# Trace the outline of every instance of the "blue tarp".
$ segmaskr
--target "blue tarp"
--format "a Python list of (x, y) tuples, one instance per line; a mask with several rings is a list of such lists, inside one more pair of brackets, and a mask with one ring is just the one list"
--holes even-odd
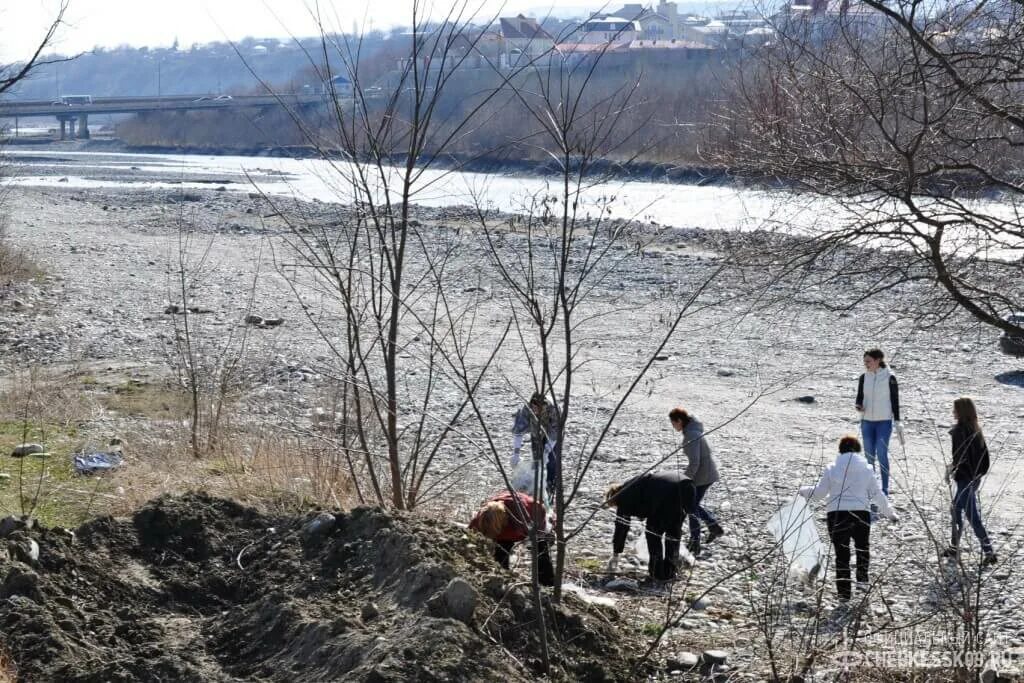
[(115, 469), (121, 466), (123, 462), (122, 456), (117, 453), (95, 452), (97, 453), (86, 453), (75, 455), (73, 460), (75, 471), (79, 474), (88, 474)]

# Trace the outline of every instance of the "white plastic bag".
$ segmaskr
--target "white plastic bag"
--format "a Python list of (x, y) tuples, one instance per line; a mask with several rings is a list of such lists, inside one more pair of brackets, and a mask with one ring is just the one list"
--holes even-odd
[(532, 460), (521, 460), (519, 464), (513, 469), (510, 479), (516, 491), (523, 492), (532, 496), (534, 492), (534, 464)]
[(813, 575), (820, 569), (825, 557), (825, 549), (821, 541), (810, 509), (804, 497), (797, 495), (794, 499), (778, 510), (767, 523), (767, 527), (780, 546), (789, 563), (789, 569)]

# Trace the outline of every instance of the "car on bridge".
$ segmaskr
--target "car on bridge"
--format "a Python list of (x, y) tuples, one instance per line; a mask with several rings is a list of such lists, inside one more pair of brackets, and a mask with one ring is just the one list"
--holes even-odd
[(70, 106), (75, 105), (89, 105), (93, 104), (93, 99), (91, 95), (66, 95), (61, 98), (63, 104)]
[(231, 95), (220, 95), (215, 98), (215, 101), (233, 100), (231, 99), (233, 99)]
[[(1002, 352), (1017, 357), (1024, 357), (1024, 337), (1012, 335), (1004, 330), (999, 339), (999, 345)], [(1018, 326), (1024, 327), (1024, 311), (1012, 313), (1004, 317), (1005, 321)]]

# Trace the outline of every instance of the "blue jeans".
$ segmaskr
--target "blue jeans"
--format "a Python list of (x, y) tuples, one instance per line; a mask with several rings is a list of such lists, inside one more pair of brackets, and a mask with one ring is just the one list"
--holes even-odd
[(893, 424), (892, 420), (874, 421), (862, 420), (861, 427), (865, 457), (874, 470), (877, 459), (881, 473), (882, 492), (888, 497), (889, 489), (889, 445)]
[(695, 487), (695, 493), (693, 507), (688, 516), (689, 523), (690, 539), (693, 541), (699, 541), (702, 521), (709, 527), (717, 525), (717, 521), (713, 515), (701, 505), (703, 499), (711, 485), (709, 484)]
[(952, 506), (952, 529), (951, 546), (958, 547), (963, 528), (963, 516), (965, 512), (975, 534), (979, 540), (983, 553), (992, 553), (992, 544), (982, 521), (978, 505), (977, 490), (981, 479), (970, 480), (956, 480), (957, 489)]

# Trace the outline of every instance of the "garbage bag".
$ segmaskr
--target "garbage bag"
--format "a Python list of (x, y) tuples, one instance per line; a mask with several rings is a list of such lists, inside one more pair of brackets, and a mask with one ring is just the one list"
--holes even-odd
[(93, 453), (85, 453), (74, 455), (73, 462), (75, 471), (79, 474), (90, 474), (115, 469), (119, 467), (123, 464), (123, 459), (121, 455), (116, 453), (98, 452)]
[(804, 497), (798, 495), (777, 511), (768, 521), (767, 526), (789, 562), (790, 571), (805, 572), (810, 575), (817, 574), (825, 558), (825, 550), (817, 530), (812, 513)]

